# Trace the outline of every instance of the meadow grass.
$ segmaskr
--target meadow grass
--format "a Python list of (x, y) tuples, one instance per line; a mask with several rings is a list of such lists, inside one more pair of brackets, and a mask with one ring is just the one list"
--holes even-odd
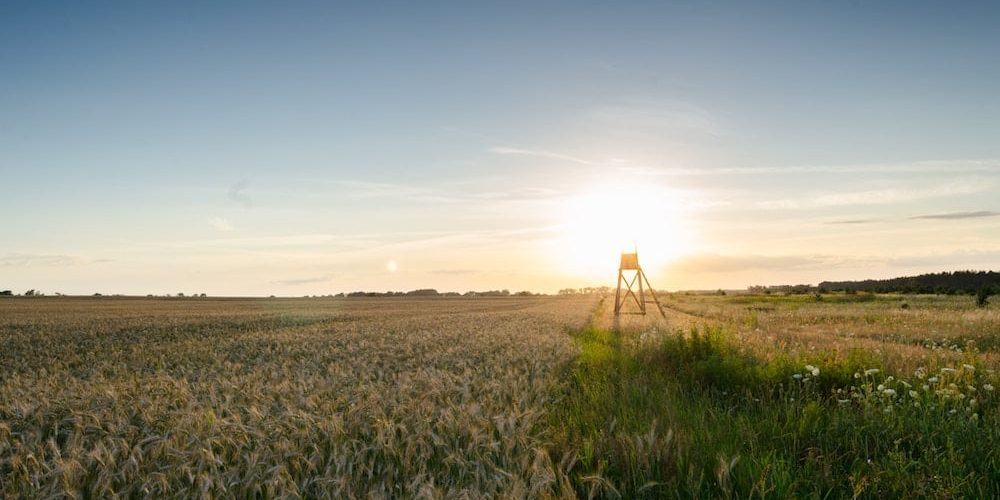
[[(950, 349), (945, 360), (904, 373), (885, 368), (891, 353), (855, 348), (834, 354), (807, 349), (794, 349), (757, 356), (762, 346), (753, 345), (737, 333), (744, 320), (722, 317), (726, 307), (734, 308), (748, 298), (730, 299), (701, 308), (707, 323), (686, 331), (663, 331), (664, 325), (627, 330), (604, 327), (607, 305), (599, 309), (592, 323), (576, 335), (581, 354), (566, 370), (565, 392), (549, 416), (550, 453), (574, 465), (565, 471), (576, 495), (608, 497), (914, 497), (995, 497), (1000, 491), (998, 409), (992, 387), (997, 383), (991, 367), (976, 350), (967, 347), (956, 361)], [(798, 308), (801, 298), (766, 298), (759, 301)], [(844, 300), (842, 307), (856, 306)]]

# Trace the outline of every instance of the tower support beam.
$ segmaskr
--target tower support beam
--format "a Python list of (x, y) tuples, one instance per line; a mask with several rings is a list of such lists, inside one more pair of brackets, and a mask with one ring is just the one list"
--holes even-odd
[[(653, 288), (638, 262), (638, 252), (633, 253), (622, 253), (621, 257), (616, 292), (614, 313), (616, 317), (622, 314), (646, 314), (646, 293), (647, 289), (662, 317), (666, 316)], [(638, 312), (623, 312), (623, 307), (630, 297), (638, 308)], [(635, 271), (631, 278), (625, 276), (626, 271)], [(626, 285), (623, 293), (622, 283)], [(637, 290), (632, 289), (635, 285)]]

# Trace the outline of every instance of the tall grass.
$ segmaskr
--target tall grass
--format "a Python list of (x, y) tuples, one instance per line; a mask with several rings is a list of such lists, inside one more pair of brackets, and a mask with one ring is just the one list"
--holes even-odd
[(776, 353), (766, 359), (755, 357), (724, 326), (703, 327), (686, 332), (619, 332), (590, 326), (576, 336), (582, 354), (567, 370), (566, 392), (549, 418), (552, 455), (579, 457), (568, 473), (574, 492), (582, 496), (627, 497), (691, 497), (724, 496), (752, 497), (853, 496), (880, 498), (888, 496), (983, 497), (1000, 495), (1000, 430), (994, 386), (997, 382), (974, 352), (965, 351), (963, 363), (941, 369), (922, 368), (907, 374), (888, 374), (877, 355), (857, 349), (843, 357)]

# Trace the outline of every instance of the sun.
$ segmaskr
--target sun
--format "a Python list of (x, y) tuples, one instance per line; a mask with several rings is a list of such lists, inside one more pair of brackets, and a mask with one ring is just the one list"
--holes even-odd
[(613, 277), (616, 272), (620, 253), (639, 250), (640, 261), (647, 272), (661, 268), (690, 250), (690, 229), (686, 223), (680, 194), (676, 191), (653, 184), (629, 183), (594, 185), (568, 198), (561, 204), (559, 234), (557, 245), (559, 264), (566, 272), (591, 279)]

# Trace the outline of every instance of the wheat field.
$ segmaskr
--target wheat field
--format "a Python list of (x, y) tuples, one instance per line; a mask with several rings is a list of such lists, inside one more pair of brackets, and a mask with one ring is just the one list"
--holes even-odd
[(553, 464), (540, 448), (536, 426), (558, 383), (555, 371), (574, 356), (575, 347), (567, 331), (580, 328), (587, 320), (594, 298), (518, 298), (499, 299), (198, 299), (52, 298), (0, 301), (0, 496), (93, 498), (134, 497), (436, 497), (533, 496), (551, 487)]
[(609, 297), (214, 299), (19, 297), (0, 301), (0, 498), (505, 498), (599, 497), (603, 498), (806, 497), (992, 497), (1000, 494), (1000, 409), (997, 348), (1000, 320), (994, 307), (978, 308), (970, 297), (835, 294), (793, 296), (665, 294), (665, 315), (614, 317)]

